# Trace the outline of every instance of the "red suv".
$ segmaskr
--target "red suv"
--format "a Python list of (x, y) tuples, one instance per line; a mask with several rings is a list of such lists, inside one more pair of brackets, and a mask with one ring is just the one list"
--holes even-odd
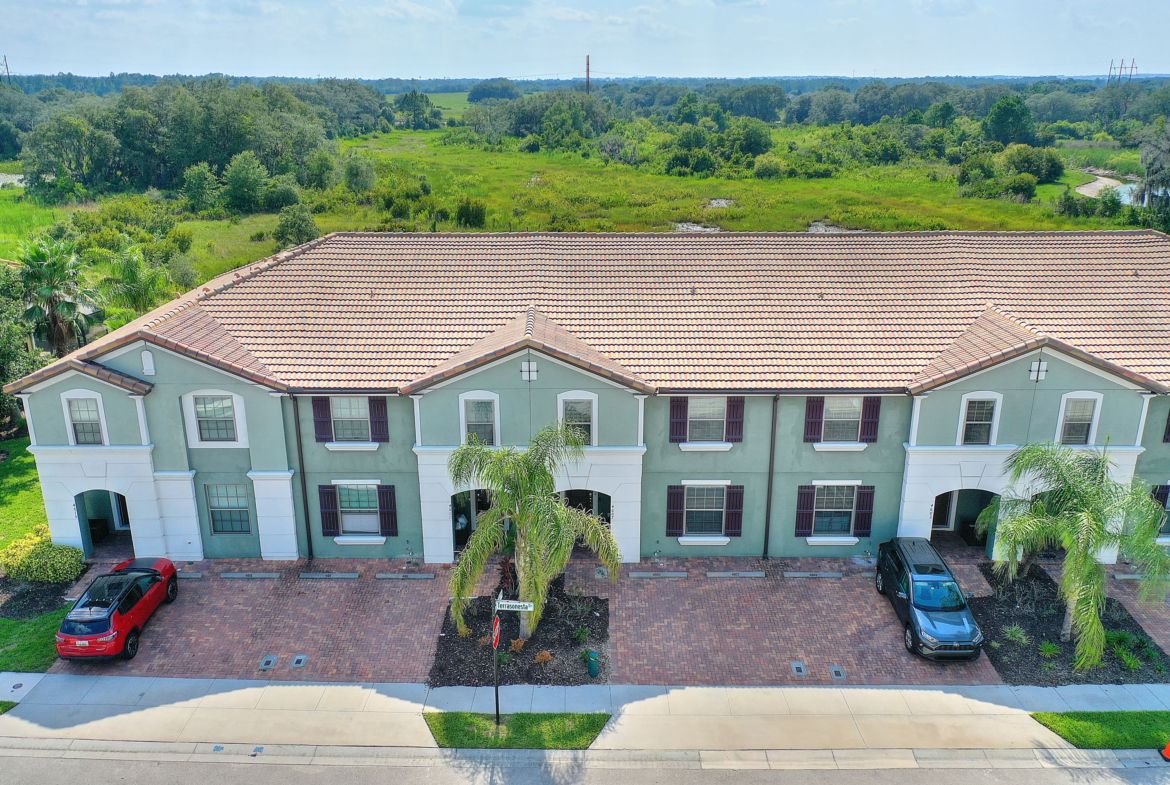
[(56, 637), (57, 653), (63, 659), (108, 659), (118, 657), (132, 659), (138, 652), (141, 631), (162, 602), (173, 603), (178, 595), (177, 569), (170, 560), (163, 558), (140, 558), (121, 563), (110, 573), (96, 578), (66, 616)]

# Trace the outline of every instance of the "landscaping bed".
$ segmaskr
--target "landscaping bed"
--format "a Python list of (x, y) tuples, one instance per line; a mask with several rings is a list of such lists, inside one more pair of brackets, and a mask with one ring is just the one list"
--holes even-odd
[(1057, 585), (1041, 566), (1034, 564), (1027, 575), (1008, 583), (997, 576), (989, 563), (980, 567), (992, 588), (993, 596), (970, 599), (969, 605), (985, 636), (984, 652), (1006, 684), (1017, 685), (1057, 686), (1075, 684), (1170, 683), (1170, 658), (1152, 640), (1118, 600), (1109, 598), (1102, 618), (1108, 638), (1101, 666), (1078, 672), (1073, 669), (1075, 643), (1060, 643), (1060, 632), (1064, 617), (1064, 603), (1058, 598)]
[(0, 572), (0, 618), (14, 620), (29, 619), (62, 608), (66, 591), (74, 584), (70, 583), (44, 583), (13, 580)]
[(588, 749), (610, 718), (608, 714), (581, 714), (563, 713), (539, 714), (521, 713), (501, 716), (501, 724), (496, 727), (494, 715), (462, 712), (427, 712), (424, 717), (439, 747), (447, 748), (530, 749)]
[[(519, 638), (519, 613), (502, 611), (499, 652), (502, 656), (499, 671), (500, 684), (577, 685), (591, 683), (609, 683), (609, 605), (606, 599), (566, 593), (563, 575), (552, 584), (543, 617), (532, 637), (520, 648), (513, 650), (513, 642)], [(491, 637), (492, 619), (492, 599), (480, 597), (470, 602), (464, 617), (472, 634), (461, 637), (447, 609), (427, 683), (432, 687), (451, 686), (480, 686), (493, 684)], [(590, 679), (586, 663), (579, 658), (581, 651), (598, 651), (600, 658), (600, 676)], [(538, 662), (546, 654), (552, 658), (543, 664)]]

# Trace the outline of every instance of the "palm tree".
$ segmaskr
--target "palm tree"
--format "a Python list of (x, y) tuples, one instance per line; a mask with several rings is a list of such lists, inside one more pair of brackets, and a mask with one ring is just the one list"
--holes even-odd
[(173, 296), (173, 283), (168, 273), (164, 268), (152, 266), (144, 260), (141, 246), (130, 246), (114, 256), (110, 263), (111, 273), (103, 279), (101, 284), (113, 302), (132, 309), (138, 314), (142, 314), (150, 310), (161, 301)]
[(1141, 591), (1143, 602), (1158, 597), (1164, 600), (1170, 585), (1170, 554), (1155, 543), (1167, 512), (1151, 497), (1150, 488), (1139, 480), (1127, 485), (1110, 478), (1111, 465), (1105, 450), (1080, 452), (1058, 444), (1037, 444), (1021, 447), (1009, 456), (1006, 465), (1013, 487), (1041, 489), (1042, 493), (1002, 494), (978, 518), (981, 530), (996, 522), (996, 549), (1002, 556), (995, 564), (996, 571), (1010, 581), (1016, 578), (1023, 555), (1056, 546), (1066, 551), (1058, 590), (1067, 607), (1061, 637), (1066, 642), (1076, 637), (1075, 667), (1079, 670), (1099, 665), (1104, 647), (1104, 629), (1100, 618), (1106, 602), (1106, 573), (1098, 556), (1115, 548), (1137, 563), (1143, 576)]
[(520, 601), (534, 602), (534, 611), (521, 613), (521, 639), (528, 639), (540, 621), (551, 582), (565, 571), (576, 542), (581, 541), (599, 557), (615, 581), (621, 560), (620, 549), (607, 524), (600, 517), (567, 507), (555, 490), (554, 475), (583, 456), (583, 441), (580, 431), (571, 427), (546, 426), (532, 438), (526, 449), (514, 447), (491, 448), (472, 438), (452, 454), (447, 465), (454, 485), (487, 489), (491, 494), (491, 508), (477, 516), (477, 525), (450, 577), (451, 612), (461, 634), (469, 634), (462, 614), (490, 556), (506, 550), (509, 540), (514, 538), (514, 561), (517, 573)]
[(73, 244), (40, 238), (25, 245), (18, 254), (19, 267), (18, 272), (24, 291), (25, 303), (24, 320), (32, 324), (36, 335), (49, 343), (57, 357), (65, 357), (71, 344), (83, 342), (86, 334), (91, 326), (101, 321), (100, 300), (98, 293), (87, 285), (84, 278), (86, 264), (76, 255)]

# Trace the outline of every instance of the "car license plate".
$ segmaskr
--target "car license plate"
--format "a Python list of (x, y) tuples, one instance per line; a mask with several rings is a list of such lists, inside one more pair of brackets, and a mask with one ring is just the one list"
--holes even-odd
[(87, 647), (89, 646), (89, 642), (85, 640), (79, 640), (75, 642), (78, 647)]

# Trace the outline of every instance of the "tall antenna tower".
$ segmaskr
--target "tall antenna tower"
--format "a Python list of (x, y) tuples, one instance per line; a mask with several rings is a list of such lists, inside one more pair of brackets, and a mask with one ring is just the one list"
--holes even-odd
[(591, 88), (590, 79), (590, 57), (588, 54), (586, 57), (586, 94), (590, 93)]
[(2, 66), (5, 74), (7, 77), (8, 84), (11, 85), (11, 75), (8, 64), (7, 59), (5, 54), (2, 62)]

